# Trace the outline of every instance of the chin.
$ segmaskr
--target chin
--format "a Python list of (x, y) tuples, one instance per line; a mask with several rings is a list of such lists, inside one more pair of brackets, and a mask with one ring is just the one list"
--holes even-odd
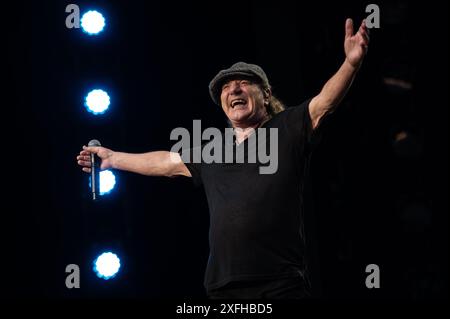
[(245, 122), (249, 120), (250, 114), (244, 113), (246, 114), (232, 114), (230, 117), (231, 120), (235, 122)]
[(251, 111), (247, 109), (242, 109), (244, 110), (236, 110), (238, 111), (233, 110), (230, 115), (230, 117), (236, 120), (241, 120), (246, 119), (251, 116)]

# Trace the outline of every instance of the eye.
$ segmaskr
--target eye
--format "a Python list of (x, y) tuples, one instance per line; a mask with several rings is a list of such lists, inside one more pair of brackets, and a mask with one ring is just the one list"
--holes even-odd
[(225, 90), (229, 88), (229, 84), (227, 84), (229, 83), (225, 84), (222, 86), (222, 90)]
[(250, 83), (250, 81), (246, 80), (242, 80), (240, 83), (240, 85), (249, 85)]

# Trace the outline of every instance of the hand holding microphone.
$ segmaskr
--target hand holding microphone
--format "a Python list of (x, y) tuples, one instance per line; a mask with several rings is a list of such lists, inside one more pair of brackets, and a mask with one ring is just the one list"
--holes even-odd
[[(112, 168), (112, 158), (114, 153), (112, 150), (102, 147), (98, 140), (91, 140), (86, 148), (84, 145), (82, 150), (77, 157), (77, 161), (78, 165), (82, 166), (82, 170), (87, 173), (91, 173), (91, 187), (94, 201), (97, 197), (98, 191), (98, 169), (102, 170)], [(100, 163), (97, 161), (100, 160)]]

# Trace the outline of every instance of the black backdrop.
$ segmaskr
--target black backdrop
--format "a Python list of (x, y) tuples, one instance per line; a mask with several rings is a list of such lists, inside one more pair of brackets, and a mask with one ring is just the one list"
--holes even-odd
[[(194, 187), (188, 178), (152, 178), (116, 171), (118, 183), (112, 194), (95, 206), (89, 199), (87, 176), (77, 167), (75, 157), (83, 145), (94, 137), (113, 150), (140, 152), (171, 148), (169, 133), (175, 127), (192, 128), (192, 119), (201, 119), (203, 128), (224, 126), (224, 115), (210, 100), (206, 86), (217, 71), (238, 61), (257, 63), (264, 68), (278, 97), (288, 105), (294, 105), (315, 94), (343, 61), (344, 18), (351, 17), (359, 23), (365, 16), (366, 1), (342, 1), (263, 2), (257, 1), (195, 3), (162, 1), (85, 1), (76, 1), (82, 11), (94, 7), (104, 11), (108, 26), (100, 36), (90, 38), (80, 31), (64, 27), (66, 1), (47, 1), (19, 4), (5, 14), (12, 24), (5, 30), (6, 74), (3, 124), (5, 152), (3, 170), (8, 191), (4, 192), (3, 227), (5, 254), (4, 293), (11, 297), (91, 298), (116, 297), (204, 297), (202, 282), (208, 254), (208, 210), (203, 190)], [(448, 25), (447, 2), (417, 3), (400, 1), (377, 1), (381, 9), (381, 28), (372, 32), (369, 53), (349, 94), (335, 115), (325, 124), (323, 140), (313, 157), (307, 229), (315, 297), (328, 299), (343, 298), (375, 299), (382, 298), (442, 298), (448, 296), (448, 211), (447, 207), (448, 147)], [(92, 258), (104, 247), (111, 247), (123, 257), (123, 271), (113, 280), (104, 282), (96, 278), (91, 269)], [(110, 110), (104, 117), (95, 117), (85, 111), (83, 104), (84, 94), (98, 84), (109, 91), (112, 101)], [(382, 289), (369, 290), (364, 286), (366, 264), (380, 265)], [(81, 266), (81, 289), (65, 288), (65, 266), (72, 262)]]

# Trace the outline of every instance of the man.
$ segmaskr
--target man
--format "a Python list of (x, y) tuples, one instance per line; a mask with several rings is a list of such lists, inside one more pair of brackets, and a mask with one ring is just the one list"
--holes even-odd
[(245, 146), (249, 136), (260, 134), (257, 128), (276, 128), (278, 135), (278, 156), (279, 166), (275, 173), (265, 175), (260, 173), (255, 164), (191, 163), (178, 153), (163, 151), (135, 154), (116, 152), (103, 147), (84, 147), (77, 159), (84, 172), (90, 172), (89, 154), (96, 153), (101, 159), (101, 169), (113, 168), (153, 176), (191, 176), (196, 184), (203, 184), (210, 209), (210, 252), (205, 279), (205, 287), (210, 298), (302, 298), (308, 296), (308, 283), (304, 258), (303, 211), (303, 185), (314, 136), (323, 118), (334, 110), (348, 90), (366, 54), (369, 41), (368, 31), (363, 21), (357, 33), (353, 36), (353, 21), (347, 18), (345, 29), (345, 60), (337, 72), (325, 85), (318, 95), (298, 106), (284, 110), (279, 101), (273, 97), (267, 77), (263, 70), (258, 66), (241, 62), (219, 72), (210, 83), (210, 94), (214, 102), (221, 106), (231, 126), (235, 129), (235, 147)]

